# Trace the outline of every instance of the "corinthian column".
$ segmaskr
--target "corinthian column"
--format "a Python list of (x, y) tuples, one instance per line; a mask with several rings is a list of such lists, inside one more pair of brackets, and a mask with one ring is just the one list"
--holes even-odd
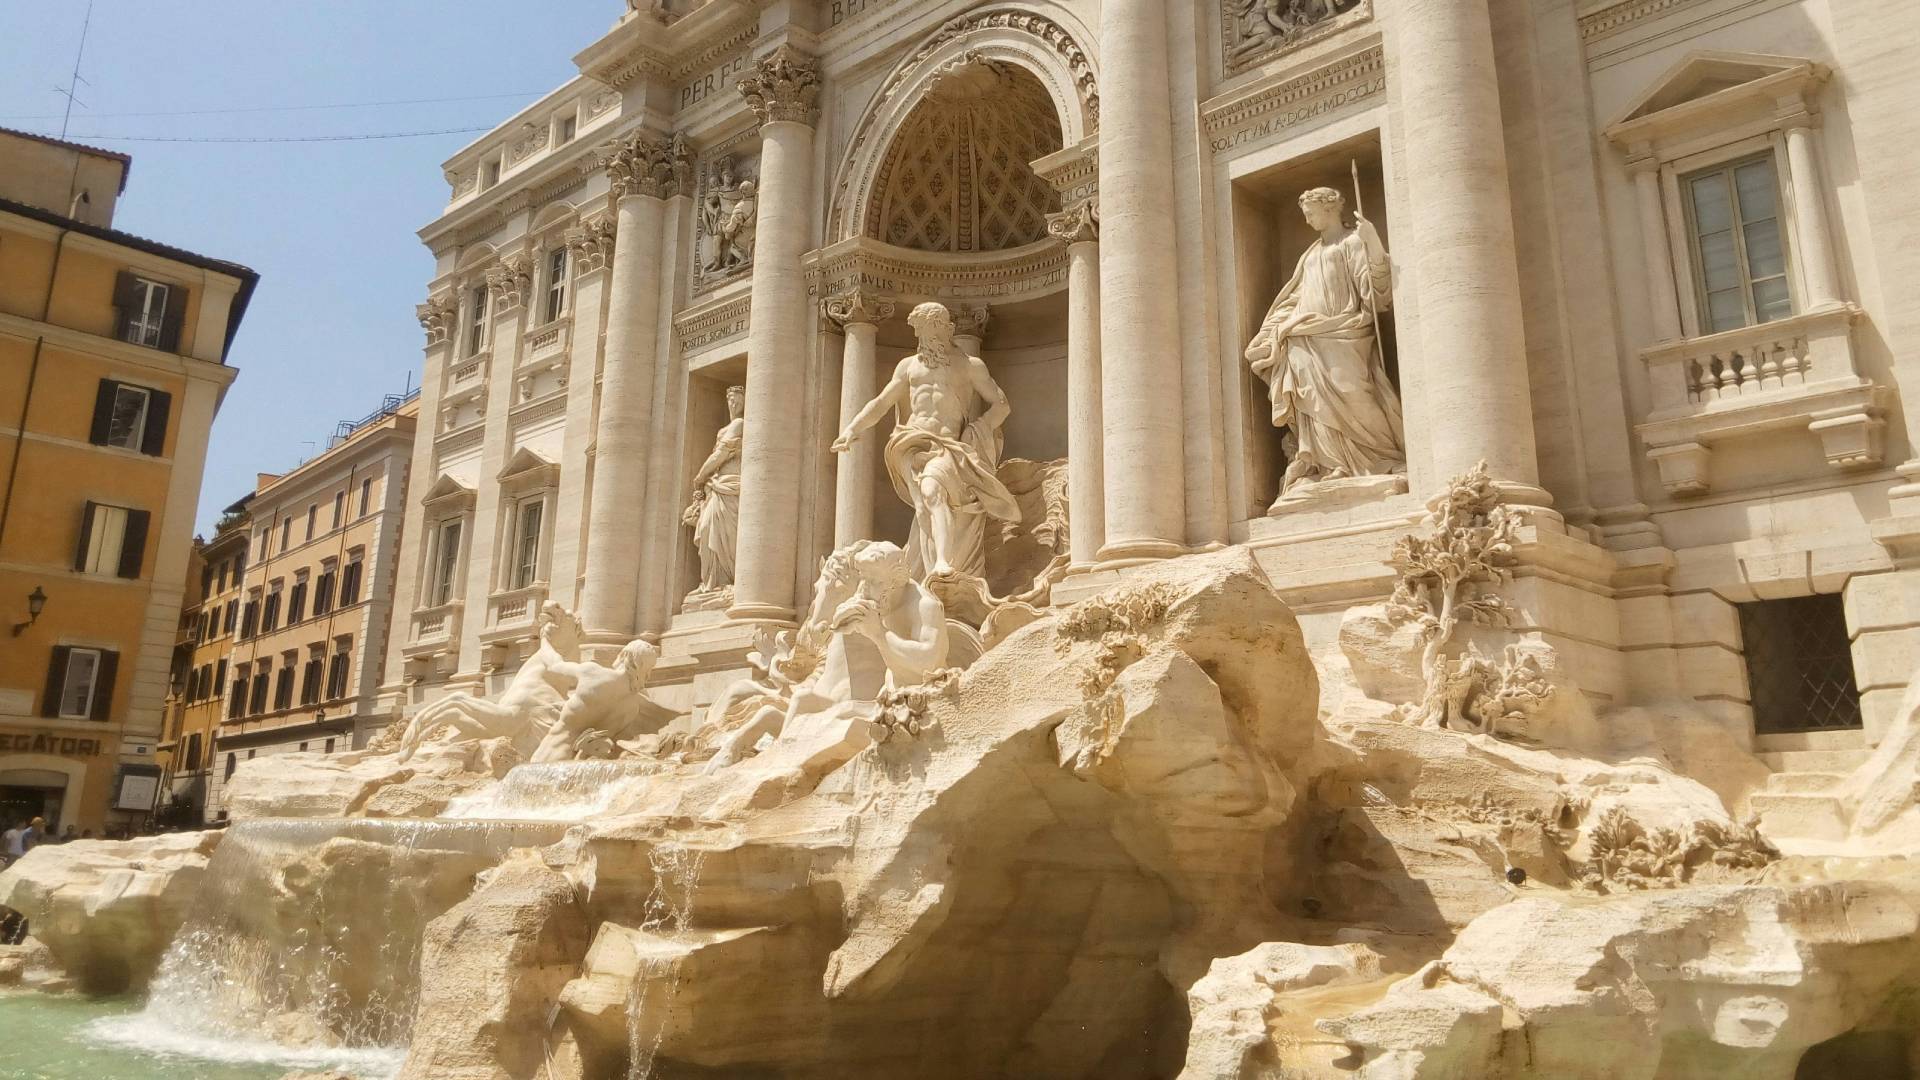
[(1511, 500), (1543, 506), (1551, 499), (1538, 485), (1538, 471), (1495, 58), (1487, 0), (1403, 0), (1395, 6), (1392, 67), (1403, 81), (1409, 209), (1417, 284), (1421, 375), (1417, 386), (1428, 410), (1434, 485), (1466, 471), (1483, 458)]
[(1104, 538), (1104, 494), (1102, 449), (1100, 255), (1097, 206), (1090, 198), (1048, 219), (1049, 234), (1066, 242), (1068, 255), (1068, 486), (1072, 564), (1082, 565), (1096, 561)]
[(591, 505), (588, 516), (586, 566), (579, 613), (590, 640), (602, 643), (630, 638), (636, 630), (637, 587), (640, 573), (665, 573), (664, 567), (642, 567), (640, 559), (648, 449), (652, 433), (655, 373), (660, 360), (662, 243), (666, 200), (687, 185), (691, 165), (683, 140), (638, 134), (618, 144), (606, 164), (617, 220), (611, 275)]
[[(877, 393), (877, 323), (893, 316), (894, 303), (857, 290), (824, 301), (825, 314), (843, 327), (844, 343), (839, 422), (838, 430), (845, 430), (857, 413)], [(836, 549), (858, 540), (872, 538), (875, 485), (877, 481), (879, 445), (874, 439), (857, 440), (837, 457), (834, 544)]]
[(802, 470), (806, 351), (811, 333), (810, 303), (801, 261), (809, 243), (817, 67), (812, 59), (785, 44), (759, 60), (754, 71), (737, 85), (761, 123), (760, 187), (749, 315), (746, 421), (742, 458), (742, 495), (738, 531), (733, 618), (792, 619)]
[(1099, 259), (1106, 541), (1099, 554), (1108, 559), (1163, 557), (1184, 551), (1185, 515), (1182, 372), (1176, 286), (1172, 128), (1168, 51), (1168, 0), (1102, 0), (1099, 30), (1104, 83), (1117, 91), (1102, 96), (1098, 182), (1106, 238)]

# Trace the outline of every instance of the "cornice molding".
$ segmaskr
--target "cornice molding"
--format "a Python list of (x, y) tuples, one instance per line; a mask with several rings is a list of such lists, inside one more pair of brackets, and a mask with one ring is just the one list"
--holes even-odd
[(1257, 140), (1364, 100), (1380, 96), (1386, 88), (1387, 74), (1383, 46), (1378, 41), (1302, 73), (1281, 71), (1201, 103), (1201, 126), (1215, 154), (1248, 141)]

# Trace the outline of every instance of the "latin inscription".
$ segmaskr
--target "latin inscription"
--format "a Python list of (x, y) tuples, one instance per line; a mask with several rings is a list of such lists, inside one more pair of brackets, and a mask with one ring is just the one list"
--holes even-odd
[(723, 63), (719, 67), (683, 86), (680, 92), (679, 107), (683, 109), (703, 101), (717, 92), (732, 91), (739, 77), (751, 64), (751, 58), (748, 52), (743, 52)]
[(889, 2), (889, 0), (833, 0), (829, 6), (830, 26), (837, 26), (846, 20), (855, 17)]
[(1311, 102), (1300, 104), (1261, 119), (1257, 122), (1212, 138), (1210, 144), (1213, 152), (1218, 153), (1252, 142), (1265, 139), (1273, 135), (1382, 93), (1386, 87), (1386, 77), (1383, 72), (1365, 83), (1339, 90)]

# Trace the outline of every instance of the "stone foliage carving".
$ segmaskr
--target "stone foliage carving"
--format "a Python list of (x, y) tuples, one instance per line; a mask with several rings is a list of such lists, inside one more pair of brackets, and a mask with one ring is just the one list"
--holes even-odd
[(1388, 257), (1375, 227), (1357, 211), (1352, 229), (1341, 224), (1344, 196), (1330, 188), (1314, 188), (1298, 197), (1302, 215), (1320, 237), (1303, 253), (1292, 276), (1274, 300), (1244, 355), (1255, 373), (1269, 385), (1272, 424), (1287, 431), (1285, 445), (1289, 459), (1274, 513), (1310, 496), (1308, 485), (1378, 485), (1391, 492), (1405, 489), (1389, 478), (1405, 473), (1405, 440), (1399, 399), (1386, 371), (1378, 334), (1378, 313), (1391, 303), (1392, 280)]
[(1370, 0), (1221, 0), (1225, 57), (1229, 74), (1234, 74), (1273, 55), (1370, 15)]
[(717, 433), (714, 447), (693, 478), (693, 497), (682, 516), (683, 523), (691, 528), (701, 567), (700, 582), (683, 603), (683, 611), (723, 609), (731, 605), (736, 556), (736, 546), (741, 488), (741, 458), (744, 436), (745, 387), (736, 385), (726, 391), (729, 420)]
[[(906, 549), (914, 578), (953, 577), (984, 580), (987, 519), (1016, 523), (1021, 519), (1018, 505), (997, 475), (1002, 426), (1011, 408), (981, 359), (964, 353), (954, 341), (955, 319), (945, 306), (931, 302), (917, 306), (908, 317), (919, 338), (919, 351), (900, 362), (886, 386), (851, 419), (831, 449), (845, 453), (856, 439), (891, 410), (898, 417), (883, 454), (895, 491), (914, 511), (913, 532)], [(985, 407), (976, 413), (976, 401)]]
[(822, 304), (823, 312), (835, 322), (844, 325), (850, 323), (879, 323), (893, 317), (896, 307), (893, 301), (856, 288), (845, 293), (829, 297)]
[(751, 267), (756, 232), (758, 200), (756, 179), (738, 167), (731, 154), (717, 158), (705, 178), (699, 210), (700, 250), (699, 276), (730, 276)]
[(432, 294), (425, 303), (416, 306), (416, 311), (420, 324), (426, 333), (428, 348), (451, 340), (456, 331), (458, 318), (458, 302), (451, 293)]
[(639, 133), (610, 145), (605, 164), (612, 196), (616, 201), (629, 195), (639, 195), (666, 198), (690, 189), (691, 157), (684, 135), (677, 132), (664, 139)]
[(1498, 734), (1501, 723), (1543, 701), (1550, 690), (1537, 663), (1510, 648), (1499, 664), (1487, 661), (1471, 645), (1464, 654), (1448, 657), (1457, 630), (1466, 625), (1504, 626), (1512, 610), (1492, 587), (1509, 579), (1517, 520), (1503, 507), (1483, 462), (1428, 501), (1428, 535), (1408, 535), (1394, 544), (1393, 563), (1400, 575), (1386, 609), (1392, 621), (1415, 626), (1421, 647), (1420, 668), (1424, 689), (1420, 701), (1406, 709), (1405, 719), (1423, 726)]
[(762, 123), (782, 121), (812, 125), (818, 113), (816, 102), (820, 86), (817, 62), (811, 57), (784, 43), (756, 63), (754, 72), (738, 82), (737, 87), (751, 109)]
[(575, 275), (605, 268), (611, 259), (616, 237), (615, 219), (606, 218), (569, 227), (564, 234), (564, 239), (571, 251)]
[(498, 315), (517, 310), (525, 301), (532, 287), (534, 266), (531, 256), (523, 253), (505, 255), (494, 265), (486, 269), (485, 278), (493, 305), (492, 314)]
[(1099, 217), (1097, 199), (1084, 199), (1059, 212), (1047, 217), (1047, 232), (1051, 236), (1066, 243), (1097, 242), (1099, 237)]
[(549, 132), (546, 126), (527, 122), (522, 124), (518, 136), (508, 147), (507, 158), (508, 164), (519, 163), (547, 145)]

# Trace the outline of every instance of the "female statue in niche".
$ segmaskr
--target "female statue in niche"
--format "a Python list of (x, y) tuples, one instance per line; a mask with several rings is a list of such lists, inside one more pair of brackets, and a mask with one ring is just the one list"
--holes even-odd
[(683, 522), (693, 528), (693, 538), (701, 563), (700, 583), (682, 605), (687, 612), (725, 607), (730, 603), (735, 567), (739, 501), (741, 488), (740, 470), (744, 428), (744, 386), (734, 385), (725, 392), (730, 421), (718, 431), (714, 447), (693, 480), (694, 495), (683, 516)]
[(1388, 255), (1373, 224), (1357, 211), (1352, 229), (1341, 224), (1344, 196), (1324, 186), (1303, 192), (1298, 201), (1305, 220), (1320, 236), (1300, 258), (1294, 274), (1278, 294), (1245, 353), (1253, 371), (1269, 385), (1274, 426), (1287, 429), (1289, 460), (1281, 485), (1281, 501), (1304, 485), (1348, 478), (1405, 474), (1405, 447), (1400, 400), (1385, 371), (1376, 315), (1390, 304), (1392, 283)]

